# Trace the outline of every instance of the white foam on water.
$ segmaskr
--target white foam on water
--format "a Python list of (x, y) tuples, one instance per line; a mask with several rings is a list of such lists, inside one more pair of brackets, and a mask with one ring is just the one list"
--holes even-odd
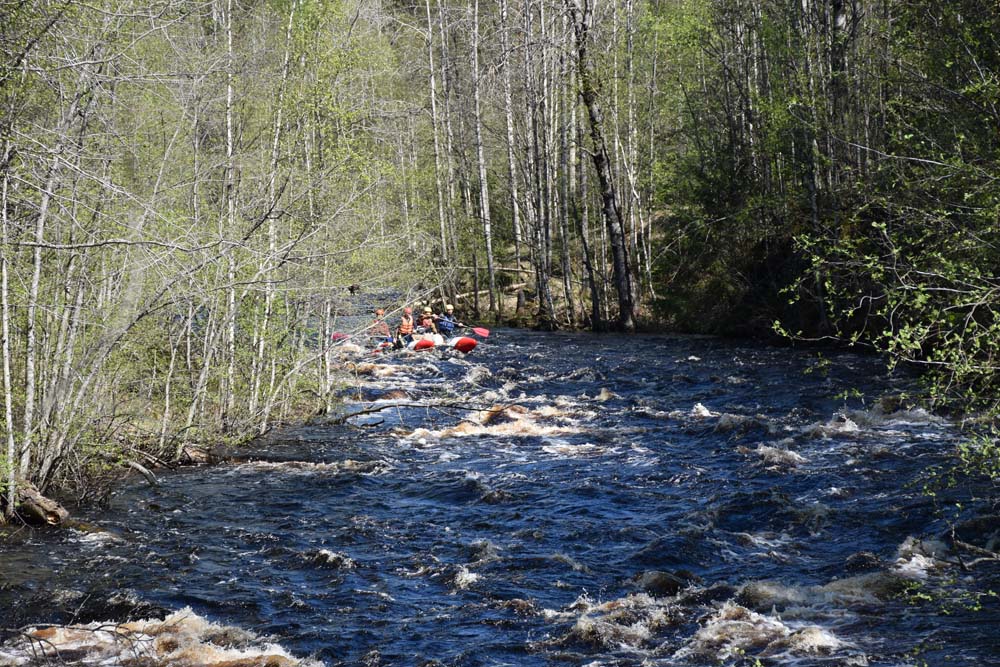
[(357, 567), (357, 563), (344, 553), (332, 551), (324, 548), (311, 555), (311, 560), (319, 564), (332, 566), (341, 569), (353, 569)]
[(812, 625), (797, 628), (785, 623), (778, 617), (757, 613), (728, 600), (715, 614), (708, 618), (686, 645), (676, 652), (674, 657), (681, 659), (699, 657), (725, 661), (745, 654), (766, 656), (791, 655), (828, 655), (845, 645), (827, 629)]
[(70, 529), (74, 540), (80, 544), (98, 546), (123, 541), (120, 537), (110, 532), (102, 530), (88, 530), (82, 531), (75, 529)]
[(468, 384), (477, 385), (492, 378), (493, 376), (489, 369), (484, 366), (472, 366), (462, 380)]
[(905, 409), (886, 413), (877, 407), (871, 410), (854, 410), (848, 412), (848, 416), (857, 423), (869, 426), (907, 426), (933, 424), (943, 424), (944, 420), (930, 413), (922, 408)]
[(793, 451), (784, 448), (759, 444), (755, 451), (767, 465), (779, 466), (794, 467), (807, 463), (808, 459)]
[(707, 408), (701, 403), (696, 403), (688, 414), (688, 416), (699, 418), (708, 418), (720, 416), (721, 413), (713, 412)]
[(803, 429), (803, 433), (816, 438), (829, 438), (849, 436), (859, 434), (861, 429), (857, 423), (845, 414), (839, 413), (833, 416), (828, 422), (816, 422), (807, 426)]
[(947, 545), (938, 539), (919, 539), (911, 536), (906, 539), (897, 550), (896, 559), (892, 566), (892, 571), (900, 576), (910, 579), (922, 580), (928, 578), (930, 573), (941, 568), (947, 555), (950, 551)]
[[(581, 428), (572, 424), (562, 423), (565, 421), (551, 415), (561, 413), (550, 406), (543, 406), (534, 410), (516, 404), (495, 407), (475, 413), (470, 418), (454, 426), (437, 430), (418, 428), (403, 438), (404, 443), (425, 440), (429, 442), (452, 438), (459, 438), (485, 435), (495, 437), (554, 437), (582, 432)], [(543, 423), (547, 421), (556, 423)]]
[(593, 398), (594, 401), (601, 402), (605, 402), (619, 397), (619, 396), (605, 387), (601, 389), (599, 393)]
[(845, 578), (832, 580), (825, 585), (809, 586), (790, 585), (771, 580), (759, 580), (746, 583), (740, 590), (739, 601), (758, 609), (779, 607), (796, 609), (786, 609), (786, 614), (793, 614), (798, 617), (819, 617), (842, 616), (846, 610), (858, 605), (870, 606), (878, 605), (894, 596), (900, 588), (901, 577), (894, 572), (876, 571)]
[(254, 634), (238, 628), (215, 624), (196, 614), (189, 608), (184, 608), (162, 619), (150, 619), (124, 623), (98, 622), (77, 626), (51, 626), (31, 628), (0, 646), (0, 665), (7, 667), (36, 664), (43, 658), (64, 665), (82, 665), (102, 667), (125, 664), (141, 664), (149, 667), (188, 666), (292, 667), (298, 665), (305, 667), (321, 667), (322, 663), (297, 658), (278, 645), (261, 640)]
[(350, 459), (342, 461), (326, 463), (303, 461), (253, 461), (241, 463), (236, 466), (238, 468), (272, 472), (280, 472), (293, 474), (340, 473), (352, 473), (377, 475), (385, 472), (389, 467), (382, 461), (358, 461)]
[(464, 566), (460, 566), (454, 578), (453, 584), (457, 590), (465, 590), (480, 579), (480, 575), (469, 570)]
[(589, 443), (577, 444), (573, 444), (566, 442), (553, 441), (549, 444), (543, 445), (542, 450), (546, 453), (563, 458), (591, 458), (617, 453), (617, 450)]
[(584, 594), (565, 610), (557, 611), (547, 609), (542, 611), (543, 618), (555, 622), (573, 621), (573, 626), (561, 641), (580, 641), (607, 649), (642, 652), (655, 640), (658, 632), (666, 626), (673, 624), (677, 608), (665, 600), (655, 598), (645, 593), (636, 593), (602, 603), (595, 602)]
[(345, 342), (336, 347), (341, 357), (351, 356), (365, 355), (365, 349), (359, 345), (355, 344), (356, 343)]

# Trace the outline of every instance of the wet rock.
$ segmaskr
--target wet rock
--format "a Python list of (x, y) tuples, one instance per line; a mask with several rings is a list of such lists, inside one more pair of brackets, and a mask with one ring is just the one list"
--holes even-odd
[(382, 400), (404, 400), (409, 399), (409, 395), (404, 391), (400, 389), (396, 389), (387, 391), (378, 397)]
[(683, 606), (703, 606), (712, 604), (718, 602), (723, 602), (734, 598), (737, 593), (737, 588), (728, 584), (721, 583), (717, 583), (705, 588), (688, 588), (678, 600), (679, 604)]
[(720, 415), (715, 427), (716, 433), (735, 433), (741, 435), (747, 434), (752, 431), (767, 431), (766, 425), (757, 419), (749, 416), (725, 413)]
[(834, 580), (817, 589), (825, 596), (832, 595), (846, 601), (864, 602), (871, 599), (882, 601), (893, 599), (905, 590), (908, 584), (908, 579), (895, 573), (880, 570), (842, 579)]
[(808, 626), (794, 632), (786, 638), (778, 640), (768, 647), (766, 654), (776, 654), (783, 650), (790, 650), (795, 654), (829, 655), (842, 646), (842, 642), (827, 630), (816, 626)]
[(501, 489), (495, 489), (487, 492), (481, 497), (480, 501), (487, 504), (501, 504), (514, 500), (515, 496), (509, 492)]
[(856, 422), (846, 415), (842, 413), (836, 413), (828, 422), (824, 423), (817, 422), (808, 426), (804, 429), (804, 433), (815, 438), (827, 438), (836, 437), (855, 436), (860, 433), (860, 428)]
[(638, 575), (634, 580), (635, 585), (646, 593), (659, 597), (674, 596), (690, 584), (694, 575), (681, 571), (674, 573), (657, 570), (650, 570)]
[(326, 568), (335, 569), (354, 569), (356, 566), (356, 562), (345, 554), (338, 552), (333, 552), (326, 549), (322, 549), (311, 554), (309, 560), (315, 565)]
[(862, 551), (849, 556), (846, 561), (844, 567), (846, 571), (851, 573), (862, 572), (880, 569), (884, 566), (883, 561), (874, 553), (867, 551)]
[(515, 420), (529, 413), (528, 409), (519, 405), (495, 405), (487, 410), (481, 412), (479, 416), (479, 423), (484, 426), (511, 421)]
[(600, 402), (604, 402), (618, 397), (617, 395), (606, 388), (602, 388), (598, 395), (593, 400)]
[(467, 383), (475, 385), (488, 381), (493, 377), (489, 369), (484, 366), (476, 366), (469, 370), (464, 379)]
[(782, 608), (791, 604), (802, 604), (807, 600), (804, 592), (793, 586), (787, 586), (776, 581), (762, 580), (747, 583), (740, 589), (734, 599), (737, 604), (750, 610), (766, 611), (773, 608)]
[(807, 462), (807, 459), (793, 451), (777, 447), (763, 445), (759, 445), (756, 451), (767, 465), (794, 467)]
[(538, 606), (534, 601), (525, 599), (515, 598), (498, 603), (498, 607), (512, 611), (516, 614), (522, 616), (535, 616), (538, 612)]

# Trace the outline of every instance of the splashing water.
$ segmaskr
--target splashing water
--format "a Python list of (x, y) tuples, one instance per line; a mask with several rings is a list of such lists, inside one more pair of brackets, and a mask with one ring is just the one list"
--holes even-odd
[(42, 664), (41, 644), (67, 664), (334, 665), (751, 665), (757, 658), (769, 665), (1000, 665), (995, 628), (998, 566), (981, 562), (972, 577), (949, 548), (940, 506), (912, 485), (927, 467), (946, 461), (959, 436), (948, 424), (920, 410), (886, 413), (836, 396), (892, 392), (906, 380), (873, 373), (874, 359), (835, 355), (820, 375), (809, 354), (701, 338), (536, 333), (498, 330), (468, 357), (436, 352), (351, 361), (364, 401), (347, 405), (348, 426), (311, 425), (283, 431), (236, 453), (229, 464), (168, 473), (159, 488), (135, 481), (116, 492), (110, 508), (85, 517), (90, 530), (20, 532), (0, 545), (0, 626), (9, 628), (0, 647), (0, 666)]

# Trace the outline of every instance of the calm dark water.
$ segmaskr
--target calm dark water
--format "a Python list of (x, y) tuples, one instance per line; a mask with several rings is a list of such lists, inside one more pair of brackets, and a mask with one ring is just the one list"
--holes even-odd
[[(428, 355), (391, 360), (366, 378), (349, 409), (394, 404), (343, 426), (315, 425), (283, 430), (223, 466), (170, 473), (156, 489), (136, 479), (118, 491), (110, 508), (83, 518), (107, 532), (37, 532), (0, 544), (0, 627), (52, 621), (116, 621), (177, 612), (263, 635), (294, 655), (332, 665), (752, 665), (751, 655), (770, 665), (1000, 665), (997, 600), (983, 592), (1000, 589), (999, 568), (985, 561), (964, 572), (941, 538), (963, 489), (931, 497), (920, 492), (922, 470), (945, 463), (959, 437), (952, 427), (920, 411), (883, 413), (873, 399), (899, 389), (876, 360), (867, 357), (808, 353), (701, 338), (530, 333), (498, 330), (468, 357)], [(469, 409), (515, 405), (490, 420)], [(404, 390), (408, 398), (372, 403), (391, 390)]]

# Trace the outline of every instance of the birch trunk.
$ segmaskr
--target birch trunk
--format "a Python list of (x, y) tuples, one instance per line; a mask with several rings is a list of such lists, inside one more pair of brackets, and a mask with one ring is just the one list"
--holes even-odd
[[(235, 230), (236, 220), (234, 109), (234, 59), (232, 22), (233, 0), (227, 0), (225, 15), (225, 29), (227, 52), (226, 101), (225, 113), (226, 135), (225, 194), (225, 208), (224, 229), (220, 231), (220, 238), (225, 238)], [(224, 432), (228, 430), (234, 402), (235, 366), (236, 360), (236, 258), (231, 252), (227, 257), (227, 348), (226, 371), (221, 399), (220, 421)]]
[[(259, 327), (255, 360), (253, 365), (250, 414), (256, 414), (260, 399), (261, 385), (261, 375), (266, 362), (266, 346), (273, 312), (275, 295), (274, 286), (278, 267), (277, 233), (274, 215), (268, 215), (268, 254), (264, 261), (265, 297), (263, 317)], [(268, 176), (268, 204), (270, 211), (276, 209), (278, 200), (277, 183), (285, 94), (289, 76), (291, 54), (292, 32), (297, 4), (294, 0), (289, 9), (285, 37), (285, 45), (272, 131), (270, 162)]]
[(511, 51), (508, 16), (508, 0), (500, 0), (500, 33), (502, 56), (501, 64), (504, 90), (504, 108), (507, 149), (508, 195), (510, 199), (515, 258), (516, 268), (521, 269), (521, 220), (518, 194), (516, 164), (514, 155), (515, 145), (511, 77)]
[[(2, 191), (0, 191), (0, 203), (2, 219), (0, 257), (0, 326), (2, 330), (3, 378), (4, 384), (4, 406), (6, 453), (6, 469), (0, 471), (6, 474), (6, 486), (7, 498), (4, 514), (0, 519), (9, 519), (12, 514), (18, 497), (17, 478), (17, 447), (13, 411), (14, 388), (12, 383), (11, 362), (9, 273), (9, 221), (8, 206), (9, 170), (5, 167), (3, 173)], [(10, 165), (11, 146), (8, 140), (5, 144), (3, 165)]]
[(489, 314), (495, 321), (497, 316), (496, 295), (496, 277), (493, 250), (493, 237), (486, 162), (483, 143), (479, 64), (479, 0), (474, 0), (473, 25), (471, 45), (472, 67), (472, 81), (474, 104), (475, 139), (480, 190), (480, 207), (485, 243), (489, 291)]
[(431, 15), (430, 0), (425, 0), (425, 6), (427, 22), (427, 43), (429, 70), (429, 80), (432, 130), (434, 147), (435, 177), (442, 257), (444, 263), (448, 262), (449, 252), (447, 236), (447, 221), (445, 207), (446, 196), (442, 179), (442, 173), (440, 137), (440, 123), (437, 106), (437, 96), (436, 67), (434, 57), (433, 32), (433, 25)]

